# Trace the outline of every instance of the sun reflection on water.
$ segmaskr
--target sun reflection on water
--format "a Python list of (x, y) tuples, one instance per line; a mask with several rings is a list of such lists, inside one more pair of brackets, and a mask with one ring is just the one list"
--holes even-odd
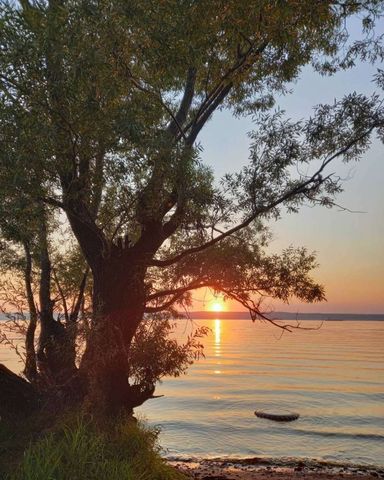
[[(215, 319), (214, 322), (213, 330), (214, 336), (214, 343), (213, 348), (215, 357), (221, 357), (222, 352), (221, 351), (222, 328), (221, 321), (220, 319)], [(216, 362), (217, 365), (221, 364), (221, 362)], [(222, 373), (219, 371), (215, 371), (215, 373)]]
[(217, 319), (215, 319), (214, 328), (215, 342), (215, 346), (216, 348), (220, 347), (221, 343), (221, 320)]

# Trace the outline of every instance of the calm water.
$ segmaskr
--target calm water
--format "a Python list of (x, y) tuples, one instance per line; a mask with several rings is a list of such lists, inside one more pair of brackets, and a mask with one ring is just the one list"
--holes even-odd
[[(148, 402), (138, 410), (150, 423), (161, 427), (160, 441), (169, 457), (255, 456), (282, 457), (288, 456), (306, 457), (335, 461), (384, 465), (384, 322), (324, 322), (319, 331), (298, 331), (280, 336), (280, 331), (268, 325), (244, 320), (198, 320), (195, 325), (207, 324), (213, 331), (204, 341), (206, 357), (194, 365), (185, 376), (175, 379), (167, 379), (156, 392), (166, 396)], [(299, 412), (301, 416), (299, 420), (291, 423), (277, 423), (255, 417), (254, 409), (274, 409), (284, 408)], [(21, 369), (13, 354), (0, 345), (0, 361), (16, 371)], [(191, 322), (179, 321), (178, 335), (182, 337), (191, 332)], [(303, 322), (303, 326), (317, 326), (318, 322)]]
[[(194, 323), (208, 325), (213, 331), (205, 341), (205, 358), (193, 366), (185, 377), (164, 381), (157, 391), (166, 397), (149, 401), (139, 410), (151, 423), (161, 427), (161, 443), (170, 457), (183, 457), (236, 456), (307, 457), (335, 461), (384, 465), (384, 322), (325, 322), (318, 331), (298, 331), (280, 336), (280, 332), (268, 325), (241, 320), (199, 320)], [(254, 417), (254, 409), (277, 409), (284, 408), (299, 412), (301, 416), (299, 420), (291, 423), (278, 423)], [(180, 334), (189, 329), (188, 323), (179, 325)], [(304, 326), (319, 325), (315, 322), (305, 322)]]

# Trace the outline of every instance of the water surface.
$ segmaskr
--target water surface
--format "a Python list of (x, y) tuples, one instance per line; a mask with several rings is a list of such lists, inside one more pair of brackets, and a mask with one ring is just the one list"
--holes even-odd
[[(152, 423), (161, 427), (161, 443), (170, 457), (258, 456), (283, 457), (288, 456), (313, 458), (331, 461), (384, 465), (384, 323), (371, 321), (362, 322), (342, 321), (324, 322), (319, 330), (301, 331), (283, 335), (275, 328), (265, 324), (243, 320), (217, 320), (195, 320), (195, 325), (208, 325), (213, 331), (204, 341), (206, 357), (194, 365), (185, 376), (175, 379), (167, 379), (158, 389), (157, 393), (164, 394), (163, 398), (151, 400), (138, 410)], [(277, 410), (282, 408), (300, 412), (300, 420), (289, 423), (277, 423), (255, 417), (254, 410), (263, 408)], [(191, 326), (183, 321), (178, 326), (179, 336), (189, 332)], [(319, 322), (305, 321), (301, 325), (315, 327)]]

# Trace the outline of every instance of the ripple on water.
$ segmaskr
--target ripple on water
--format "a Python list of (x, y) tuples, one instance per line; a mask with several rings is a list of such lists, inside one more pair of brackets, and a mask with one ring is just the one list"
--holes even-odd
[[(269, 326), (236, 320), (217, 321), (197, 321), (211, 327), (214, 333), (204, 341), (206, 358), (191, 368), (186, 377), (166, 380), (159, 390), (165, 397), (147, 404), (140, 410), (151, 422), (162, 427), (161, 442), (171, 454), (209, 457), (261, 455), (275, 457), (306, 457), (369, 464), (384, 465), (382, 450), (384, 435), (384, 322), (364, 322), (363, 326), (358, 322), (325, 322), (320, 330), (296, 332), (277, 339), (275, 330)], [(256, 418), (253, 411), (259, 408), (284, 408), (298, 411), (301, 415), (300, 419), (290, 424), (280, 424)], [(220, 321), (220, 336), (214, 329)]]

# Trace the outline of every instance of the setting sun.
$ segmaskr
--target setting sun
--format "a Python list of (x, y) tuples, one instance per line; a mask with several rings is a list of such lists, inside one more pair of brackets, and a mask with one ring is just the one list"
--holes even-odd
[(211, 311), (218, 312), (222, 312), (224, 308), (223, 304), (221, 302), (215, 301), (211, 306)]

